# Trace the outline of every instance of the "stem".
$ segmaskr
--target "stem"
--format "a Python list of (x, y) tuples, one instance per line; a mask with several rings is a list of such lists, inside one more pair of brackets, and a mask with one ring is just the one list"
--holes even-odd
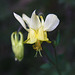
[(52, 61), (44, 50), (43, 51), (44, 55), (46, 56), (50, 63), (52, 63), (56, 68), (56, 64)]
[(55, 56), (56, 64), (56, 68), (59, 75), (61, 75), (61, 71), (60, 71), (57, 58), (57, 54), (55, 46), (52, 44), (52, 45), (54, 49)]
[(20, 26), (17, 31), (18, 33), (22, 28), (22, 26)]

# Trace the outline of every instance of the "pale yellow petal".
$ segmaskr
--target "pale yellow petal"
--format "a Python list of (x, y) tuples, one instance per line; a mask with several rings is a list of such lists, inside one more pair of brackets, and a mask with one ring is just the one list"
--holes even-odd
[(38, 35), (37, 33), (38, 37), (38, 40), (44, 40), (44, 32), (42, 27), (41, 26), (38, 30)]
[(43, 17), (41, 16), (40, 15), (41, 21), (42, 26), (44, 26), (44, 22), (45, 24)]
[(32, 29), (30, 27), (30, 30), (28, 34), (27, 41), (26, 39), (25, 43), (32, 44), (36, 42), (37, 40), (36, 36), (36, 32)]
[(48, 41), (47, 34), (47, 32), (43, 30), (43, 27), (40, 27), (38, 31), (38, 40), (44, 41)]

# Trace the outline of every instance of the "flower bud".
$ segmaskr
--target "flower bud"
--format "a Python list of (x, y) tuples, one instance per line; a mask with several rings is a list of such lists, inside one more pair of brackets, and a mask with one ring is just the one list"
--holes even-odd
[(23, 38), (23, 34), (21, 32), (17, 33), (18, 32), (13, 32), (11, 35), (11, 37), (12, 49), (15, 55), (15, 60), (17, 60), (21, 61), (23, 59), (24, 53), (24, 49)]

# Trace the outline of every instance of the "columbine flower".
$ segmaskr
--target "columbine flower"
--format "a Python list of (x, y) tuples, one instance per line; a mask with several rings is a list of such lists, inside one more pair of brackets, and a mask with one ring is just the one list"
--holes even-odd
[[(52, 14), (48, 14), (45, 20), (45, 22), (42, 16), (39, 17), (39, 16), (35, 14), (35, 9), (34, 12), (32, 14), (31, 18), (30, 18), (24, 14), (23, 13), (22, 18), (18, 15), (15, 13), (14, 14), (15, 18), (19, 21), (24, 28), (24, 29), (28, 31), (28, 36), (26, 41), (23, 42), (29, 44), (35, 44), (33, 45), (33, 49), (37, 50), (36, 51), (36, 55), (37, 55), (37, 51), (39, 51), (39, 53), (42, 57), (40, 50), (42, 50), (41, 43), (41, 42), (45, 41), (51, 43), (51, 41), (49, 41), (48, 37), (47, 39), (47, 31), (52, 31), (58, 26), (59, 22), (59, 20), (56, 15)], [(29, 29), (27, 29), (25, 23), (28, 25)]]
[[(23, 36), (21, 32), (19, 32), (19, 35), (18, 34), (17, 32), (14, 32), (11, 34), (11, 43), (12, 43), (12, 49), (15, 55), (15, 60), (18, 60), (21, 61), (23, 59), (23, 56), (24, 56), (24, 45), (23, 45)], [(19, 37), (19, 36), (21, 36)]]

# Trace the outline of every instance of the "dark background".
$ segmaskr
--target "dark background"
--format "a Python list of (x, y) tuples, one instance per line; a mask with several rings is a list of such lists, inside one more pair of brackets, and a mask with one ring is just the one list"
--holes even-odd
[[(14, 60), (14, 55), (11, 46), (11, 39), (10, 39), (12, 32), (17, 31), (20, 26), (21, 26), (19, 22), (14, 18), (13, 13), (14, 12), (15, 12), (20, 15), (22, 15), (24, 13), (30, 17), (31, 17), (32, 12), (36, 9), (37, 10), (37, 14), (42, 12), (45, 20), (46, 15), (50, 14), (52, 13), (57, 15), (60, 20), (60, 24), (59, 25), (54, 31), (50, 32), (48, 32), (48, 36), (51, 41), (56, 40), (56, 39), (58, 32), (59, 29), (60, 33), (60, 42), (58, 46), (57, 45), (57, 50), (58, 58), (60, 69), (62, 73), (62, 75), (75, 75), (75, 0), (0, 0), (0, 75), (58, 75), (58, 74), (54, 66), (47, 60), (46, 56), (42, 53), (43, 57), (39, 57), (39, 54), (37, 58), (34, 58), (35, 52), (35, 50), (33, 50), (32, 45), (29, 45), (25, 44), (24, 55), (24, 59), (20, 62)], [(54, 52), (52, 47), (51, 44), (44, 42), (42, 45), (43, 48), (49, 56), (55, 62), (54, 56)], [(24, 36), (24, 40), (26, 40), (27, 34), (27, 32), (23, 29), (20, 31), (22, 32)]]

